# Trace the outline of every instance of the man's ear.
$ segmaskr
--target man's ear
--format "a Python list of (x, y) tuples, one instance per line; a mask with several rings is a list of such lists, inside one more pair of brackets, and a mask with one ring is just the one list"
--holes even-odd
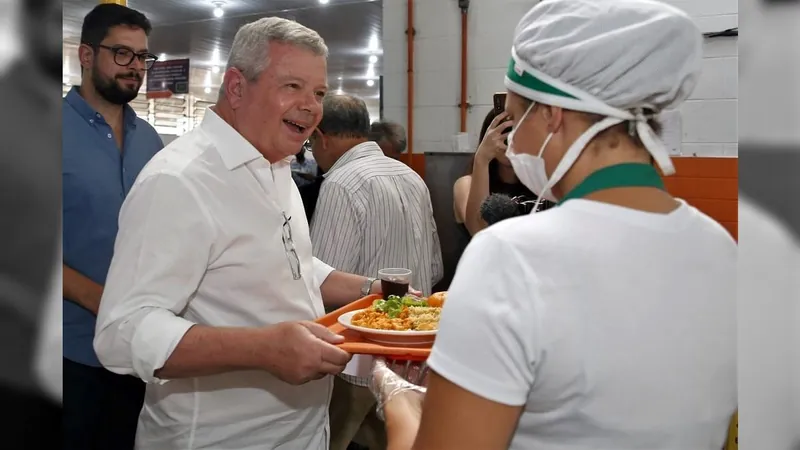
[(320, 133), (320, 137), (322, 149), (325, 151), (327, 151), (328, 150), (329, 140), (328, 136), (325, 135)]
[(79, 63), (80, 63), (82, 69), (90, 69), (94, 64), (95, 56), (95, 51), (90, 45), (86, 44), (81, 44), (78, 48)]
[(246, 81), (244, 76), (240, 70), (234, 67), (227, 69), (224, 75), (223, 82), (225, 96), (232, 108), (237, 109), (241, 102), (245, 94), (246, 86)]

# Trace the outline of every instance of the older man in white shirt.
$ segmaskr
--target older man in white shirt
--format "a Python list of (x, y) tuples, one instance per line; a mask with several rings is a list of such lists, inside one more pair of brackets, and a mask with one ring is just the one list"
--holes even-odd
[(139, 420), (137, 448), (150, 450), (175, 449), (254, 450), (259, 449), (326, 450), (329, 437), (327, 408), (332, 388), (332, 376), (342, 370), (351, 356), (334, 346), (342, 339), (310, 321), (322, 315), (325, 305), (341, 305), (380, 288), (372, 279), (340, 272), (313, 258), (308, 226), (299, 194), (291, 178), (288, 157), (296, 153), (320, 121), (327, 84), (326, 69), (327, 49), (319, 34), (288, 19), (265, 18), (241, 27), (234, 40), (219, 99), (198, 127), (170, 144), (141, 172), (122, 209), (115, 253), (99, 311), (95, 347), (100, 360), (111, 372), (137, 375), (148, 383), (145, 404)]

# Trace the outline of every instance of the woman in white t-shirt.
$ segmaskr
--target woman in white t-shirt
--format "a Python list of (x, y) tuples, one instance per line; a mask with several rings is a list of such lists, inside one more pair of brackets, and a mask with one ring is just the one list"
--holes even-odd
[(477, 234), (462, 257), (442, 313), (439, 333), (427, 365), (431, 368), (427, 391), (404, 382), (378, 362), (374, 386), (385, 413), (390, 450), (497, 450), (505, 448), (547, 450), (720, 450), (736, 403), (736, 243), (720, 224), (666, 191), (653, 162), (668, 176), (675, 170), (657, 136), (655, 116), (666, 108), (674, 108), (690, 95), (701, 73), (702, 35), (687, 14), (665, 4), (646, 0), (543, 0), (524, 17), (516, 29), (511, 62), (505, 81), (508, 92), (506, 109), (514, 123), (507, 154), (520, 181), (541, 198), (560, 202), (554, 209), (504, 221)]

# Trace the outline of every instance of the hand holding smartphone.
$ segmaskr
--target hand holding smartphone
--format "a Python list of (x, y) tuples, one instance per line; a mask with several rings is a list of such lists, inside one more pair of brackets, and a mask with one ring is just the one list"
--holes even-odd
[[(501, 115), (505, 110), (506, 96), (508, 95), (504, 92), (499, 93), (495, 93), (493, 97), (493, 102), (495, 115)], [(508, 144), (507, 139), (503, 142), (506, 146)], [(506, 130), (510, 131), (510, 126)]]
[(498, 114), (502, 113), (505, 109), (506, 93), (495, 93), (493, 97), (493, 101), (495, 113)]

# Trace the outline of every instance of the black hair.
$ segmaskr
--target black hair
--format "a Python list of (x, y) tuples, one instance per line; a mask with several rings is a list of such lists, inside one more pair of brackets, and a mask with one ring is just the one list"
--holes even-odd
[(148, 37), (152, 30), (152, 26), (149, 20), (140, 12), (130, 8), (116, 4), (100, 4), (95, 7), (85, 16), (82, 27), (80, 42), (95, 48), (104, 40), (109, 33), (110, 29), (116, 26), (127, 26), (142, 29)]
[[(620, 124), (615, 125), (599, 133), (597, 137), (613, 136), (615, 134), (626, 134), (636, 147), (644, 148), (644, 145), (635, 129), (637, 123), (633, 121), (627, 121)], [(647, 123), (654, 132), (656, 136), (661, 137), (663, 129), (662, 125), (654, 110), (645, 107), (642, 112), (648, 119)], [(589, 113), (584, 113), (592, 124), (602, 121), (607, 116)]]
[(304, 164), (306, 159), (305, 154), (305, 147), (304, 145), (296, 155), (295, 154), (296, 159), (300, 164)]
[(497, 117), (498, 113), (495, 109), (491, 109), (486, 115), (482, 124), (479, 136), (479, 143), (482, 142), (493, 120)]
[(340, 137), (363, 138), (368, 138), (370, 131), (370, 120), (368, 110), (364, 101), (358, 97), (347, 95), (335, 95), (331, 96), (326, 96), (323, 101), (323, 116), (321, 121), (317, 127), (323, 134)]
[[(491, 109), (484, 118), (479, 135), (478, 146), (480, 146), (493, 120), (497, 117), (498, 113), (495, 109)], [(494, 158), (489, 165), (489, 169), (490, 185), (495, 185), (500, 182), (499, 177), (499, 162)], [(465, 175), (472, 175), (475, 157), (474, 154), (470, 159), (469, 164), (466, 169)]]

